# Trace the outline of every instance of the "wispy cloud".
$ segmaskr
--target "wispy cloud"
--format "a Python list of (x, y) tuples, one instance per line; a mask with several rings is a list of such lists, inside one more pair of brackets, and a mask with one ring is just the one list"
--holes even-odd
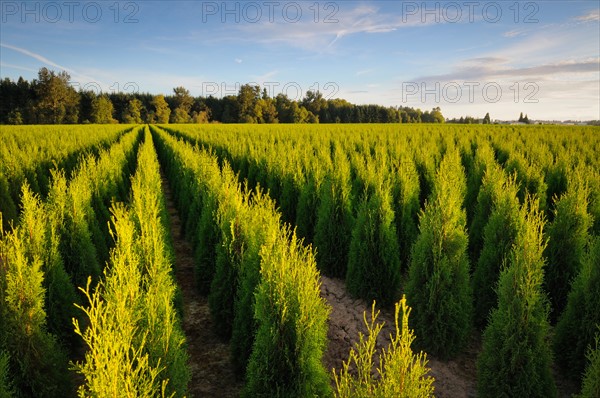
[(575, 18), (577, 21), (586, 22), (599, 22), (600, 20), (600, 10), (596, 9), (597, 10), (593, 10), (588, 13), (584, 15), (579, 16)]
[(36, 73), (39, 71), (38, 70), (17, 65), (7, 63), (3, 62), (0, 61), (0, 67), (10, 68), (29, 72)]
[(234, 61), (235, 63), (240, 64), (243, 62), (242, 59), (238, 58), (235, 58)]
[(600, 64), (600, 58), (568, 61), (524, 67), (512, 67), (507, 64), (507, 60), (503, 58), (486, 57), (467, 60), (457, 67), (451, 72), (443, 74), (417, 77), (414, 81), (439, 82), (464, 81), (491, 81), (495, 79), (520, 78), (534, 78), (542, 80), (554, 75), (564, 74), (569, 73), (570, 74), (591, 73), (598, 72)]
[[(404, 17), (395, 13), (384, 13), (378, 7), (371, 5), (359, 5), (352, 8), (346, 6), (340, 7), (334, 18), (331, 22), (327, 22), (323, 19), (316, 21), (312, 18), (304, 18), (294, 23), (283, 21), (274, 21), (262, 20), (258, 23), (249, 24), (245, 23), (235, 24), (227, 24), (226, 28), (214, 30), (210, 36), (210, 41), (234, 41), (239, 43), (240, 40), (267, 45), (279, 44), (295, 48), (321, 53), (333, 52), (339, 41), (349, 36), (359, 34), (383, 34), (395, 31), (402, 28), (427, 25), (415, 16)], [(190, 35), (190, 39), (196, 40), (201, 39), (207, 40), (203, 31)]]
[(4, 43), (0, 43), (0, 47), (3, 47), (23, 54), (33, 58), (47, 65), (60, 69), (64, 70), (70, 73), (76, 73), (72, 69), (58, 64), (39, 54), (30, 51), (26, 49)]
[(263, 86), (265, 82), (271, 82), (274, 77), (278, 74), (278, 70), (274, 70), (265, 73), (261, 75), (255, 75), (251, 76), (251, 80), (252, 79), (254, 83), (257, 83)]
[(20, 53), (30, 57), (42, 63), (55, 68), (63, 70), (69, 73), (73, 79), (85, 81), (90, 82), (95, 82), (106, 85), (105, 83), (99, 82), (95, 79), (91, 77), (81, 74), (70, 68), (61, 65), (47, 58), (40, 54), (27, 50), (27, 49), (11, 45), (4, 43), (0, 43), (0, 47), (3, 47)]
[(516, 37), (521, 36), (525, 33), (524, 32), (523, 30), (515, 29), (516, 30), (511, 30), (504, 33), (503, 36), (504, 37), (508, 38), (512, 38)]
[(358, 76), (357, 77), (369, 74), (373, 72), (373, 69), (368, 69), (364, 70), (356, 71), (355, 76)]

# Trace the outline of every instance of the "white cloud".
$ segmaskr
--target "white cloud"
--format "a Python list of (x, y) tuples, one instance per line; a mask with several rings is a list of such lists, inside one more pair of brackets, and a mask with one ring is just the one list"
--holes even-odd
[(261, 75), (252, 75), (251, 78), (253, 81), (253, 83), (257, 83), (260, 85), (264, 85), (265, 82), (272, 82), (272, 79), (278, 74), (278, 70), (274, 70), (265, 73)]
[(17, 65), (6, 63), (0, 61), (0, 67), (10, 68), (19, 70), (24, 71), (31, 72), (37, 74), (38, 72), (38, 70)]
[(358, 77), (361, 76), (372, 73), (375, 70), (371, 69), (366, 69), (368, 70), (361, 70), (356, 72), (355, 75), (356, 76)]
[(234, 61), (235, 63), (240, 64), (243, 62), (242, 59), (238, 58), (235, 58)]
[(586, 14), (575, 18), (577, 21), (586, 22), (600, 22), (600, 10), (596, 9), (597, 10), (593, 10)]
[(511, 30), (504, 33), (503, 36), (507, 38), (512, 38), (520, 36), (521, 36), (525, 33), (521, 30), (517, 29), (513, 30)]
[[(316, 20), (312, 12), (305, 8), (303, 16), (297, 23), (275, 18), (272, 22), (265, 17), (256, 23), (226, 24), (223, 29), (216, 29), (212, 31), (210, 36), (211, 44), (221, 41), (238, 43), (244, 41), (269, 45), (278, 44), (319, 53), (330, 53), (335, 50), (335, 45), (342, 39), (355, 34), (385, 34), (402, 28), (427, 25), (430, 23), (423, 23), (418, 16), (403, 17), (397, 13), (382, 13), (379, 8), (372, 5), (358, 5), (352, 8), (343, 3), (332, 17), (330, 22), (325, 22), (328, 13), (324, 12)], [(204, 32), (197, 32), (190, 35), (189, 40), (208, 40)]]

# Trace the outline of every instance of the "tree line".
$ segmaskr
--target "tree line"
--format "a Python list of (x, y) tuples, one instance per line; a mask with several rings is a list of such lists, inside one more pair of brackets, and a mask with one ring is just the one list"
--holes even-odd
[(379, 105), (357, 105), (342, 99), (327, 99), (318, 91), (307, 91), (304, 98), (297, 101), (282, 93), (270, 98), (265, 87), (261, 90), (260, 86), (247, 84), (241, 86), (237, 95), (230, 95), (219, 98), (211, 96), (205, 97), (193, 97), (185, 87), (175, 87), (171, 95), (155, 95), (148, 93), (99, 93), (89, 90), (76, 90), (70, 83), (70, 76), (66, 71), (56, 72), (42, 67), (38, 73), (38, 78), (30, 82), (20, 77), (16, 82), (6, 78), (0, 81), (0, 124), (18, 124), (137, 123), (422, 123), (443, 123), (445, 119), (439, 107), (427, 111), (406, 107), (387, 107)]

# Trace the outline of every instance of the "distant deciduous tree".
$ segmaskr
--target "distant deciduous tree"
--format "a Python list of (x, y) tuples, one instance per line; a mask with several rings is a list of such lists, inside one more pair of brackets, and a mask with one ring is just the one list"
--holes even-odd
[(142, 104), (140, 100), (135, 98), (130, 100), (123, 114), (122, 118), (124, 123), (131, 124), (137, 124), (142, 123), (142, 119), (141, 114)]
[(163, 95), (158, 95), (153, 98), (151, 103), (154, 108), (153, 119), (151, 122), (163, 124), (169, 123), (169, 118), (171, 111)]
[(77, 123), (78, 119), (79, 106), (79, 96), (75, 90), (69, 85), (70, 75), (64, 71), (57, 73), (50, 71), (46, 68), (41, 68), (38, 73), (38, 80), (34, 80), (33, 85), (37, 100), (35, 107), (38, 123), (47, 124)]
[(112, 103), (108, 97), (103, 95), (95, 98), (92, 101), (91, 107), (92, 107), (91, 119), (92, 123), (102, 124), (113, 123), (117, 122), (113, 117), (114, 108)]

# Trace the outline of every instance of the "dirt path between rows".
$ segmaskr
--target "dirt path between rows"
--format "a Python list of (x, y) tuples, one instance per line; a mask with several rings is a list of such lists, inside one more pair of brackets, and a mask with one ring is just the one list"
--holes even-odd
[[(337, 371), (342, 368), (342, 361), (347, 359), (350, 349), (358, 340), (359, 332), (366, 334), (366, 328), (364, 324), (363, 313), (366, 312), (370, 321), (371, 307), (365, 301), (352, 298), (346, 291), (345, 283), (341, 280), (322, 276), (321, 295), (325, 298), (332, 309), (330, 316), (328, 336), (329, 342), (328, 349), (324, 357), (325, 366), (330, 370), (334, 367)], [(476, 382), (475, 375), (478, 341), (473, 341), (465, 352), (453, 361), (443, 362), (435, 359), (428, 355), (428, 366), (431, 370), (430, 375), (434, 377), (435, 396), (439, 398), (449, 398), (476, 397)], [(391, 334), (395, 333), (394, 316), (392, 311), (381, 310), (377, 322), (386, 322), (377, 340), (378, 350), (387, 346)]]
[[(350, 349), (358, 340), (358, 333), (367, 333), (362, 314), (366, 311), (370, 321), (371, 307), (362, 300), (355, 299), (347, 294), (344, 281), (321, 276), (321, 294), (327, 301), (331, 308), (328, 333), (329, 345), (324, 357), (324, 364), (328, 370), (334, 369), (338, 370), (342, 368), (342, 361), (347, 360)], [(475, 333), (464, 351), (454, 359), (449, 361), (441, 361), (427, 354), (429, 373), (435, 379), (434, 386), (434, 396), (440, 398), (467, 398), (476, 397), (476, 363), (478, 354), (481, 349), (481, 336)], [(379, 336), (377, 346), (378, 350), (387, 346), (391, 334), (395, 333), (393, 312), (382, 310), (378, 318), (378, 322), (384, 321), (385, 325)], [(576, 391), (575, 386), (554, 369), (554, 374), (558, 392), (558, 397), (564, 398), (571, 397)]]
[(183, 328), (186, 336), (189, 359), (188, 363), (192, 376), (188, 388), (189, 397), (215, 397), (222, 398), (239, 396), (242, 386), (241, 382), (236, 378), (231, 362), (229, 345), (223, 342), (214, 331), (207, 298), (200, 295), (194, 287), (194, 275), (193, 252), (191, 245), (184, 239), (181, 233), (181, 221), (178, 213), (174, 205), (172, 194), (168, 181), (163, 174), (162, 179), (163, 190), (166, 198), (175, 255), (175, 269), (176, 279), (182, 293), (184, 305), (184, 311)]

